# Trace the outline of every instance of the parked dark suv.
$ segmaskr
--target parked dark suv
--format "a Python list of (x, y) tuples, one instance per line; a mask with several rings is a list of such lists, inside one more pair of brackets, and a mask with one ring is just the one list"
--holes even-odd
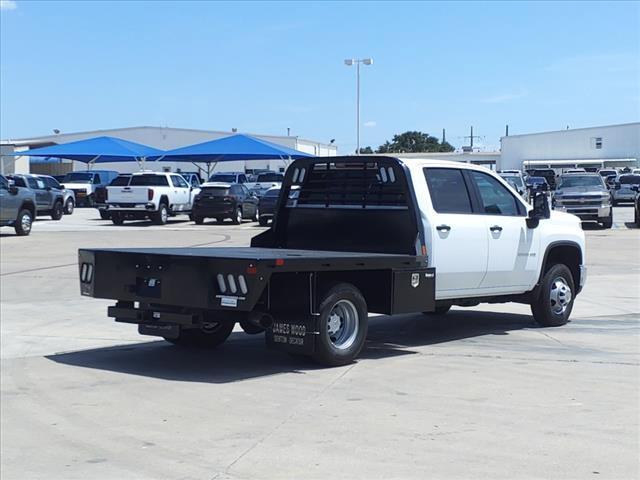
[(196, 224), (202, 224), (205, 218), (216, 218), (217, 222), (222, 222), (227, 218), (231, 218), (234, 224), (240, 224), (243, 219), (252, 219), (257, 221), (259, 217), (258, 199), (254, 194), (250, 193), (244, 185), (238, 184), (213, 183), (208, 182), (202, 185), (200, 193), (196, 195), (192, 209), (192, 218)]
[(16, 187), (28, 188), (34, 191), (36, 200), (37, 216), (49, 215), (54, 220), (60, 220), (64, 213), (64, 192), (59, 189), (55, 189), (49, 186), (40, 178), (33, 175), (21, 174), (17, 174), (6, 177), (10, 180), (14, 180)]
[(36, 215), (36, 201), (35, 192), (30, 189), (17, 187), (14, 182), (0, 175), (0, 226), (13, 226), (17, 235), (22, 236), (29, 235), (32, 227), (32, 222)]

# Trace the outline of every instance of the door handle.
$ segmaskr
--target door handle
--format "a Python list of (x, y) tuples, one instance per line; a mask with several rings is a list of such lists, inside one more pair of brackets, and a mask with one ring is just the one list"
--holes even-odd
[(500, 226), (496, 225), (492, 226), (491, 225), (490, 230), (493, 232), (500, 232), (504, 229)]
[(451, 230), (451, 227), (448, 225), (444, 225), (444, 224), (442, 225), (438, 225), (436, 228), (436, 230), (440, 231), (444, 231), (447, 232)]

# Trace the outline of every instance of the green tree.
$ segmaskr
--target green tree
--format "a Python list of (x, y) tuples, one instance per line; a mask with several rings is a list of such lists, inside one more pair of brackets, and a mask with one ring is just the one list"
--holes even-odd
[(377, 149), (377, 153), (412, 153), (435, 152), (449, 152), (454, 151), (454, 147), (447, 142), (441, 143), (438, 138), (422, 132), (416, 131), (408, 131), (398, 135), (394, 135), (392, 142), (387, 141)]
[(362, 154), (373, 154), (374, 152), (372, 148), (373, 147), (368, 146), (367, 147), (361, 148), (359, 153)]

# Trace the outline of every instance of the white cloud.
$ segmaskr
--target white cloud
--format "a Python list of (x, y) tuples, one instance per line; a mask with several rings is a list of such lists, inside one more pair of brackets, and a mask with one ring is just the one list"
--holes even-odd
[(484, 98), (480, 100), (483, 103), (488, 103), (493, 104), (500, 103), (504, 103), (522, 98), (528, 95), (528, 91), (522, 89), (518, 92), (509, 92), (489, 97)]
[(363, 124), (364, 128), (365, 127), (371, 128), (376, 127), (377, 123), (376, 121), (368, 121)]
[(0, 0), (0, 10), (13, 10), (17, 9), (17, 4), (15, 0)]

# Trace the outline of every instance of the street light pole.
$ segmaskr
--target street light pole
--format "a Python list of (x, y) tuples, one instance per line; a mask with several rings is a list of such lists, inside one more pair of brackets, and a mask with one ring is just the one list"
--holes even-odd
[(357, 88), (356, 89), (356, 155), (360, 155), (360, 64), (369, 65), (373, 65), (373, 59), (369, 58), (363, 59), (347, 59), (343, 62), (348, 66), (356, 65)]

